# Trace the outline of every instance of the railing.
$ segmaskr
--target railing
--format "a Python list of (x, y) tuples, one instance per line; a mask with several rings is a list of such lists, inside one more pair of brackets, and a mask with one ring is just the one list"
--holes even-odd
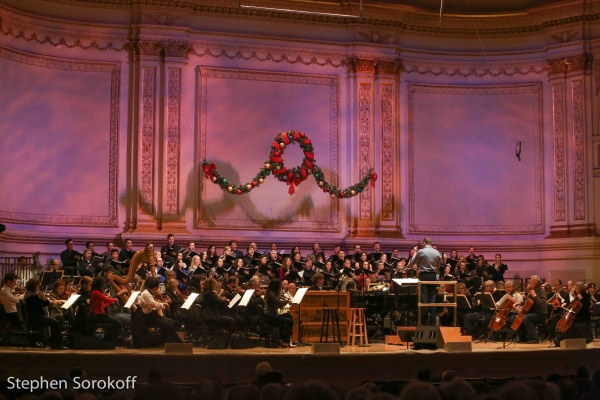
[[(454, 310), (454, 322), (453, 326), (457, 326), (457, 287), (458, 281), (419, 281), (417, 293), (418, 297), (418, 308), (417, 325), (421, 325), (421, 321), (422, 307), (452, 307)], [(440, 286), (453, 285), (454, 288), (453, 293), (454, 302), (450, 303), (421, 303), (421, 295), (422, 285), (431, 285)]]
[(2, 279), (6, 273), (11, 272), (15, 273), (22, 282), (18, 282), (18, 284), (24, 284), (28, 279), (32, 278), (37, 277), (36, 264), (33, 257), (28, 257), (22, 256), (20, 257), (0, 257), (0, 279)]

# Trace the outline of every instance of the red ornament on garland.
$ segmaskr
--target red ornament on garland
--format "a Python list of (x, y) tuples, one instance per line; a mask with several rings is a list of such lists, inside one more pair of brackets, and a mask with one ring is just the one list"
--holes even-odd
[(242, 190), (240, 189), (238, 189), (236, 193), (239, 195), (243, 194), (242, 193)]
[(257, 182), (255, 181), (254, 181), (251, 183), (253, 187), (256, 187), (257, 186)]

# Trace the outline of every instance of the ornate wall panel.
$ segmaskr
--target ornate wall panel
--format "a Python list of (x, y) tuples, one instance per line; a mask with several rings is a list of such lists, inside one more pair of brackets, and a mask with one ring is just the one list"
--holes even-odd
[(163, 214), (177, 214), (179, 210), (179, 197), (178, 193), (179, 187), (179, 176), (180, 154), (179, 141), (180, 143), (180, 114), (181, 92), (181, 69), (177, 68), (169, 68), (167, 72), (167, 116), (166, 147), (165, 162), (166, 166), (165, 183), (165, 193), (163, 209)]
[(552, 85), (553, 113), (554, 147), (554, 221), (566, 221), (566, 136), (565, 123), (564, 100), (564, 87), (563, 83), (556, 83)]
[[(475, 234), (524, 234), (543, 233), (543, 179), (542, 158), (541, 83), (488, 86), (447, 86), (410, 83), (408, 87), (409, 202), (408, 207), (409, 233)], [(514, 153), (514, 136), (523, 141), (522, 161), (517, 160)]]
[[(0, 180), (4, 197), (0, 193), (0, 220), (25, 224), (118, 227), (117, 194), (118, 176), (120, 63), (116, 63), (74, 60), (30, 54), (0, 46), (1, 96), (11, 96), (0, 100), (4, 106), (0, 112), (0, 130), (3, 134), (0, 168), (4, 171), (18, 170), (18, 174), (4, 174)], [(91, 190), (83, 190), (81, 185), (91, 185)], [(89, 95), (93, 90), (95, 97)]]
[(397, 167), (394, 156), (395, 151), (395, 142), (394, 138), (395, 134), (394, 101), (394, 85), (385, 83), (381, 85), (381, 118), (382, 142), (382, 220), (387, 221), (394, 221), (394, 205), (393, 188), (394, 172)]
[[(359, 126), (359, 161), (360, 175), (364, 176), (373, 165), (372, 155), (371, 157), (373, 136), (372, 131), (372, 83), (359, 83), (358, 102), (359, 106), (358, 110)], [(372, 190), (364, 190), (360, 195), (360, 204), (359, 211), (361, 220), (372, 220)]]
[[(199, 67), (198, 72), (198, 112), (197, 165), (205, 158), (216, 163), (220, 173), (235, 183), (245, 183), (251, 179), (268, 158), (270, 145), (274, 136), (283, 128), (303, 131), (313, 142), (316, 159), (332, 184), (338, 185), (339, 95), (339, 77)], [(233, 196), (222, 191), (199, 174), (196, 224), (197, 228), (238, 229), (255, 229), (340, 232), (338, 202), (325, 194), (309, 179), (297, 187), (294, 196), (287, 195), (287, 187), (273, 177), (268, 177), (261, 187), (244, 196)], [(286, 167), (292, 167), (302, 162), (296, 146), (289, 145), (283, 157)]]
[(156, 90), (156, 69), (153, 67), (142, 68), (141, 79), (141, 109), (140, 113), (141, 117), (141, 153), (140, 186), (140, 207), (143, 212), (150, 215), (154, 214), (154, 170), (155, 114)]
[(571, 82), (572, 96), (572, 111), (573, 119), (572, 123), (573, 129), (573, 160), (574, 182), (574, 220), (580, 220), (585, 219), (586, 215), (586, 197), (585, 193), (586, 189), (585, 152), (584, 115), (583, 82), (580, 80)]

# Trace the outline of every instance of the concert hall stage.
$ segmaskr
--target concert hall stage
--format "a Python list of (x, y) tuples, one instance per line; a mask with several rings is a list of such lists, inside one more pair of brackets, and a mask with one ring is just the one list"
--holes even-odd
[(310, 347), (300, 347), (289, 349), (208, 350), (203, 348), (194, 348), (194, 355), (165, 355), (163, 349), (145, 349), (141, 350), (119, 349), (112, 351), (57, 351), (32, 349), (20, 350), (0, 348), (1, 379), (5, 381), (9, 375), (20, 378), (59, 377), (66, 376), (68, 368), (81, 365), (87, 372), (87, 379), (100, 379), (109, 376), (116, 379), (137, 376), (139, 382), (147, 382), (147, 372), (154, 367), (160, 369), (165, 380), (180, 383), (194, 383), (202, 376), (216, 375), (226, 384), (252, 382), (256, 364), (267, 360), (274, 369), (282, 372), (286, 382), (296, 382), (314, 379), (350, 387), (360, 386), (362, 381), (405, 380), (415, 380), (418, 369), (429, 368), (433, 377), (439, 377), (444, 370), (452, 369), (465, 378), (545, 377), (550, 374), (571, 375), (582, 365), (592, 371), (600, 367), (600, 340), (595, 340), (582, 350), (570, 350), (558, 348), (548, 348), (548, 341), (537, 345), (515, 344), (501, 350), (501, 343), (473, 343), (473, 351), (458, 353), (439, 350), (406, 350), (405, 346), (373, 344), (369, 347), (342, 347), (341, 354), (313, 355)]

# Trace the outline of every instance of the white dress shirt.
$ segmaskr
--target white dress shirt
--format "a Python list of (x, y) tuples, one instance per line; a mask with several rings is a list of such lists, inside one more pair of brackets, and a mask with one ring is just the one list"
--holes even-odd
[(147, 314), (155, 310), (164, 308), (164, 304), (155, 300), (153, 294), (148, 290), (144, 290), (137, 299), (139, 299), (139, 303), (142, 308), (143, 314)]
[(23, 300), (24, 295), (16, 296), (13, 291), (8, 285), (4, 285), (0, 291), (0, 301), (4, 308), (6, 313), (16, 313), (17, 311), (16, 305), (22, 298)]

